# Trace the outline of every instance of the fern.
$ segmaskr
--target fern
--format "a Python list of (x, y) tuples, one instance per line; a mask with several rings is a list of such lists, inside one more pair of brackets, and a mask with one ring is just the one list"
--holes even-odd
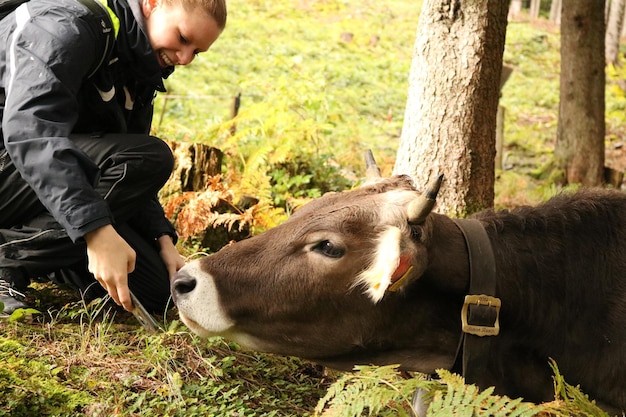
[(438, 370), (439, 380), (430, 386), (432, 400), (428, 409), (427, 416), (440, 417), (448, 416), (463, 417), (525, 417), (536, 416), (544, 411), (544, 407), (525, 402), (520, 399), (511, 399), (505, 396), (493, 395), (493, 386), (481, 391), (474, 385), (466, 385), (463, 378), (444, 370)]
[(364, 415), (372, 416), (385, 415), (401, 417), (413, 415), (414, 411), (411, 404), (413, 394), (425, 381), (419, 378), (403, 378), (396, 365), (378, 367), (360, 366), (355, 367), (356, 372), (343, 374), (329, 389), (326, 394), (319, 402), (315, 411), (317, 415), (339, 417), (356, 417)]
[(547, 405), (547, 409), (554, 415), (564, 417), (573, 415), (589, 417), (608, 417), (609, 415), (597, 406), (594, 401), (590, 400), (588, 396), (582, 392), (578, 386), (573, 386), (567, 383), (564, 377), (560, 372), (555, 361), (551, 359), (550, 365), (554, 373), (555, 397), (555, 401)]
[(246, 210), (241, 210), (234, 205), (234, 193), (220, 181), (220, 175), (209, 178), (207, 187), (204, 191), (196, 192), (185, 192), (178, 196), (170, 199), (164, 206), (165, 213), (170, 219), (175, 220), (178, 233), (183, 241), (199, 234), (211, 227), (224, 227), (228, 230), (236, 229), (241, 231), (247, 226), (252, 224), (254, 220), (254, 206)]
[(412, 398), (415, 391), (420, 388), (425, 394), (423, 398), (428, 405), (427, 417), (526, 417), (534, 416), (549, 417), (569, 417), (574, 415), (588, 417), (610, 417), (602, 410), (577, 387), (568, 384), (560, 373), (555, 362), (551, 360), (550, 365), (554, 371), (555, 401), (538, 405), (518, 399), (493, 394), (493, 387), (480, 391), (475, 385), (466, 385), (463, 378), (446, 370), (437, 370), (438, 379), (428, 380), (418, 377), (407, 379), (402, 377), (397, 365), (378, 367), (361, 366), (354, 368), (356, 372), (343, 374), (331, 385), (326, 394), (319, 402), (315, 411), (316, 415), (338, 417), (385, 416), (399, 417), (413, 415)]

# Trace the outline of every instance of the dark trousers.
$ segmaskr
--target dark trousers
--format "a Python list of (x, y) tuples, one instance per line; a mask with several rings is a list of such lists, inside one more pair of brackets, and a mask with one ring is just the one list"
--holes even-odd
[[(152, 237), (143, 236), (127, 221), (141, 212), (141, 207), (154, 197), (167, 180), (172, 170), (173, 160), (169, 146), (159, 139), (148, 135), (115, 134), (96, 137), (85, 135), (76, 135), (69, 138), (101, 168), (100, 175), (94, 187), (109, 203), (115, 219), (114, 227), (136, 252), (137, 257), (135, 270), (129, 276), (129, 287), (146, 308), (153, 312), (164, 312), (170, 304), (169, 278), (166, 268), (159, 255), (159, 247)], [(48, 277), (79, 290), (87, 300), (103, 296), (106, 292), (88, 271), (86, 245), (83, 240), (72, 242), (65, 231), (46, 210), (28, 184), (23, 180), (4, 150), (0, 148), (0, 268), (10, 268), (21, 272), (22, 282), (14, 282), (19, 287), (25, 287), (33, 277)]]

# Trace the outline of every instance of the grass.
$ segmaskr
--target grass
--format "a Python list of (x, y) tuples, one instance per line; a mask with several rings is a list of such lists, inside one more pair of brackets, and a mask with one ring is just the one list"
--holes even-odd
[[(192, 336), (174, 319), (165, 320), (168, 330), (158, 334), (149, 334), (136, 324), (132, 316), (101, 300), (86, 306), (78, 299), (62, 306), (53, 307), (46, 313), (28, 320), (0, 323), (0, 416), (211, 416), (267, 416), (308, 415), (324, 393), (330, 380), (322, 370), (313, 364), (292, 358), (240, 351), (238, 347), (219, 338), (204, 340)], [(54, 289), (47, 285), (38, 285), (38, 297), (53, 296), (52, 303), (64, 298), (76, 299), (75, 295)]]
[[(161, 121), (156, 126), (156, 133), (171, 138), (206, 142), (226, 152), (230, 166), (240, 169), (258, 149), (265, 145), (271, 149), (268, 153), (278, 160), (284, 159), (280, 149), (288, 149), (288, 154), (332, 155), (333, 160), (344, 169), (359, 172), (363, 164), (361, 155), (364, 147), (372, 147), (383, 163), (393, 159), (399, 137), (408, 86), (408, 76), (420, 5), (408, 0), (360, 1), (238, 1), (230, 1), (229, 22), (226, 31), (206, 55), (200, 56), (192, 66), (179, 69), (167, 84), (170, 94), (185, 94), (184, 98), (158, 97), (156, 113)], [(241, 111), (237, 121), (237, 134), (231, 137), (228, 133), (232, 97), (241, 93)], [(348, 32), (352, 36), (350, 41), (343, 40)]]
[[(372, 148), (385, 176), (391, 172), (402, 125), (412, 51), (420, 7), (414, 0), (229, 0), (229, 23), (221, 39), (190, 67), (178, 69), (167, 82), (168, 94), (156, 98), (154, 133), (167, 139), (203, 142), (222, 149), (226, 154), (224, 172), (226, 181), (236, 181), (251, 172), (269, 176), (286, 193), (295, 192), (287, 184), (311, 185), (310, 177), (280, 179), (289, 160), (311, 161), (316, 177), (346, 188), (363, 173), (363, 149)], [(74, 293), (35, 283), (30, 296), (40, 313), (17, 321), (0, 320), (0, 416), (310, 416), (325, 394), (338, 375), (299, 359), (243, 351), (222, 339), (202, 340), (190, 335), (173, 314), (162, 319), (167, 331), (152, 336), (139, 327), (132, 316), (103, 302), (86, 306)], [(515, 68), (503, 91), (501, 103), (506, 109), (504, 170), (498, 172), (496, 205), (505, 206), (542, 201), (558, 190), (541, 178), (542, 167), (550, 161), (556, 129), (558, 101), (558, 31), (553, 27), (521, 21), (510, 23), (504, 60)], [(607, 90), (608, 143), (621, 143), (626, 101), (618, 80), (623, 79), (623, 68), (612, 69)], [(238, 118), (231, 120), (230, 107), (233, 97), (241, 92), (241, 108)], [(364, 398), (363, 391), (355, 390), (337, 396)], [(396, 415), (392, 404), (377, 415)]]

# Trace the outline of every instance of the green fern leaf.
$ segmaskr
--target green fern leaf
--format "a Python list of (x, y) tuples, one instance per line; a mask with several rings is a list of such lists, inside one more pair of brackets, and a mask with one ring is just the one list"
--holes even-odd
[(319, 401), (315, 411), (317, 415), (322, 415), (326, 412), (334, 417), (351, 417), (388, 415), (396, 417), (409, 417), (411, 412), (411, 401), (413, 393), (420, 385), (427, 382), (420, 378), (413, 378), (405, 379), (401, 377), (397, 369), (398, 365), (376, 367), (360, 366), (355, 368), (355, 372), (342, 375), (329, 389), (324, 397)]
[(493, 395), (494, 387), (489, 387), (481, 392), (475, 385), (465, 385), (463, 378), (444, 370), (438, 371), (441, 382), (447, 386), (447, 390), (441, 390), (435, 394), (427, 412), (427, 416), (438, 417), (452, 416), (457, 417), (509, 417), (513, 416), (526, 417), (535, 416), (544, 411), (544, 407), (524, 402), (520, 399), (511, 400), (509, 397)]
[(582, 392), (578, 386), (572, 386), (565, 381), (565, 377), (561, 374), (555, 361), (551, 359), (550, 364), (554, 374), (554, 378), (556, 402), (556, 407), (551, 407), (551, 411), (555, 412), (555, 414), (564, 415), (578, 415), (588, 417), (610, 417), (607, 413), (598, 407), (587, 395)]

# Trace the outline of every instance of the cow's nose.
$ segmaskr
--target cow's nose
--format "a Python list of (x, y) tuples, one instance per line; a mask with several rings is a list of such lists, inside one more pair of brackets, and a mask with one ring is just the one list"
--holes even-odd
[(174, 278), (171, 284), (171, 288), (174, 301), (178, 297), (191, 292), (195, 289), (197, 282), (195, 277), (190, 276), (185, 273), (181, 273), (179, 272)]

